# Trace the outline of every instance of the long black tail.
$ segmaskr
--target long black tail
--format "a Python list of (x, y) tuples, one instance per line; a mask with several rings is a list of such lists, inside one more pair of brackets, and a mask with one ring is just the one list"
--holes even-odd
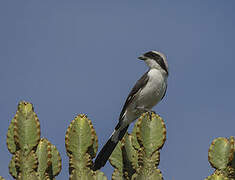
[[(121, 139), (122, 139), (126, 132), (129, 126), (129, 125), (123, 129), (119, 132), (116, 130), (103, 147), (99, 153), (96, 158), (93, 166), (93, 170), (97, 170), (104, 166), (108, 160), (116, 146)], [(115, 134), (116, 133), (120, 133), (116, 136), (118, 136), (118, 140), (116, 141), (112, 140), (112, 138)]]

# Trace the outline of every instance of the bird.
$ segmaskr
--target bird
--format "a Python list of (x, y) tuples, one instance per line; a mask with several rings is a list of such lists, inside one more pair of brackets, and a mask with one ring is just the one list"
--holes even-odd
[(138, 118), (145, 112), (152, 113), (152, 108), (159, 102), (163, 99), (166, 93), (167, 87), (168, 69), (168, 65), (166, 57), (163, 53), (157, 51), (151, 50), (153, 51), (149, 51), (138, 57), (138, 59), (143, 60), (149, 68), (147, 72), (138, 80), (130, 92), (125, 102), (119, 117), (119, 121), (114, 130), (112, 134), (106, 143), (100, 151), (96, 158), (92, 168), (95, 171), (101, 168), (105, 165), (115, 148), (118, 143), (124, 136), (130, 124)]

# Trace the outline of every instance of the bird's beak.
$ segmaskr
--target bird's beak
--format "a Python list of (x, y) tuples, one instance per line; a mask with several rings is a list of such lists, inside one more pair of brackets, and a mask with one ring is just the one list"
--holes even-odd
[(138, 59), (142, 60), (146, 60), (147, 58), (144, 56), (139, 56)]

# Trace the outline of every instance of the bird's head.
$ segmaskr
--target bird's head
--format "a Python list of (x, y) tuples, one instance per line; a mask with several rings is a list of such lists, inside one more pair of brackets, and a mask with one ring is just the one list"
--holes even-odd
[(168, 76), (168, 64), (166, 58), (167, 57), (163, 54), (159, 52), (155, 51), (150, 51), (144, 54), (139, 57), (138, 58), (138, 59), (143, 60), (144, 60), (147, 65), (151, 68), (154, 68), (165, 71), (165, 72)]

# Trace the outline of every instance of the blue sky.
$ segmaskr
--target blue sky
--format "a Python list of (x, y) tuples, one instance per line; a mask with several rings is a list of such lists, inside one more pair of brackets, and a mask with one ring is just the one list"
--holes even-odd
[[(62, 171), (56, 179), (61, 180), (68, 179), (68, 159), (65, 151), (64, 138), (67, 127), (76, 114), (85, 113), (91, 119), (99, 138), (99, 150), (109, 137), (118, 121), (118, 117), (125, 99), (135, 82), (148, 69), (142, 61), (138, 61), (136, 57), (149, 50), (157, 50), (166, 54), (170, 70), (167, 95), (154, 109), (165, 121), (167, 129), (167, 140), (161, 152), (160, 170), (166, 180), (174, 179), (191, 180), (203, 179), (213, 172), (207, 160), (207, 154), (210, 143), (215, 138), (220, 136), (227, 137), (234, 135), (235, 122), (234, 117), (235, 85), (234, 81), (235, 21), (234, 7), (235, 1), (230, 0), (226, 1), (216, 0), (199, 1), (185, 0), (175, 1), (163, 0), (159, 1), (155, 0), (133, 2), (121, 1), (116, 2), (104, 1), (95, 2), (75, 0), (65, 1), (60, 0), (40, 1), (8, 1), (0, 1), (0, 116), (1, 120), (0, 133), (0, 175), (7, 179), (13, 179), (8, 173), (8, 164), (11, 158), (6, 146), (6, 135), (9, 124), (14, 115), (19, 101), (24, 100), (32, 102), (41, 124), (41, 134), (58, 147), (62, 157)], [(102, 170), (109, 178), (113, 170), (108, 163)]]

